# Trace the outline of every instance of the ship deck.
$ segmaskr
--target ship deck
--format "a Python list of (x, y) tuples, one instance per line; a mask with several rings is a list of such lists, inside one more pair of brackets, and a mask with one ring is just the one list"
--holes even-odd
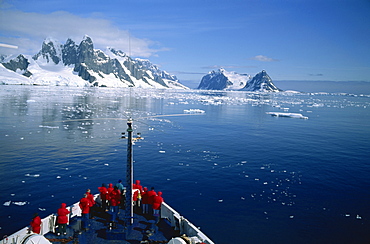
[(126, 227), (124, 216), (125, 216), (124, 209), (120, 209), (118, 216), (118, 223), (110, 229), (110, 214), (97, 206), (92, 214), (93, 219), (89, 219), (89, 226), (86, 230), (82, 230), (81, 225), (81, 218), (79, 217), (72, 218), (70, 223), (67, 227), (67, 234), (59, 236), (55, 233), (50, 232), (44, 236), (53, 244), (66, 243), (78, 243), (83, 244), (100, 243), (104, 244), (113, 243), (128, 243), (132, 244), (143, 243), (167, 243), (173, 236), (180, 236), (180, 232), (174, 229), (166, 219), (160, 219), (156, 225), (154, 215), (143, 214), (140, 208), (134, 208), (134, 215), (133, 224)]

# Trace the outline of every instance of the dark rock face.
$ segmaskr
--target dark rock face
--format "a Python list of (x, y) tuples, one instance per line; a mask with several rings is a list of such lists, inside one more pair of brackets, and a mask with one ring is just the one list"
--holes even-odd
[(62, 58), (64, 65), (73, 65), (77, 63), (77, 53), (78, 47), (73, 40), (69, 39), (68, 39), (66, 43), (63, 45), (62, 52)]
[(53, 61), (56, 65), (57, 64), (61, 61), (61, 57), (59, 57), (59, 53), (57, 51), (57, 47), (58, 49), (62, 48), (60, 46), (55, 47), (54, 43), (51, 41), (44, 41), (42, 47), (41, 51), (32, 58), (35, 60), (36, 60), (41, 56), (49, 62)]
[(24, 76), (29, 77), (33, 74), (29, 71), (27, 69), (30, 63), (28, 61), (21, 53), (17, 58), (13, 59), (8, 62), (4, 63), (2, 63), (4, 67), (15, 72), (16, 72), (20, 71)]
[(256, 91), (273, 92), (277, 92), (282, 91), (282, 90), (278, 88), (273, 84), (272, 80), (265, 70), (264, 70), (259, 73), (255, 75), (252, 79), (253, 80), (248, 81), (248, 82), (245, 87), (240, 90), (247, 91)]
[(223, 90), (228, 87), (227, 86), (232, 84), (229, 80), (224, 74), (223, 72), (219, 71), (217, 72), (213, 71), (203, 77), (197, 89), (210, 90)]

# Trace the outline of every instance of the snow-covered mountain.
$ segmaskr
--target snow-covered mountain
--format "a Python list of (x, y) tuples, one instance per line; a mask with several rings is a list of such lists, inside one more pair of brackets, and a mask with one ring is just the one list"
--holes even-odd
[(242, 89), (247, 83), (249, 79), (250, 81), (251, 76), (247, 74), (238, 74), (235, 72), (229, 72), (222, 68), (217, 71), (212, 71), (203, 77), (198, 87), (198, 89), (209, 90), (237, 90)]
[(235, 90), (250, 91), (271, 92), (275, 92), (282, 91), (274, 85), (271, 79), (268, 75), (265, 70), (264, 70), (257, 74), (252, 78), (247, 74), (239, 74), (235, 72), (229, 72), (223, 69), (219, 69), (218, 71), (212, 71), (203, 77), (197, 89), (212, 90)]
[(69, 38), (64, 45), (50, 38), (45, 39), (39, 52), (32, 57), (20, 54), (16, 57), (1, 57), (0, 74), (0, 84), (21, 84), (44, 85), (79, 86), (124, 87), (161, 88), (187, 89), (189, 88), (181, 84), (175, 76), (171, 75), (164, 71), (162, 71), (148, 60), (138, 59), (133, 59), (121, 51), (112, 48), (108, 48), (104, 52), (98, 49), (94, 49), (93, 40), (86, 35), (79, 45)]
[(243, 88), (240, 90), (247, 91), (251, 91), (270, 92), (277, 92), (282, 91), (282, 90), (278, 88), (273, 84), (272, 80), (265, 70), (262, 70), (262, 71), (255, 75), (252, 79), (248, 81), (244, 88)]

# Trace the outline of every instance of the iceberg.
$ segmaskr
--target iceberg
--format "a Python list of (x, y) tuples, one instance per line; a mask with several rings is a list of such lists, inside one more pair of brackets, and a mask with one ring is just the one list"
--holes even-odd
[(274, 112), (266, 112), (266, 114), (270, 114), (271, 116), (280, 117), (288, 117), (293, 118), (308, 119), (308, 117), (301, 115), (303, 114), (297, 113), (290, 113)]

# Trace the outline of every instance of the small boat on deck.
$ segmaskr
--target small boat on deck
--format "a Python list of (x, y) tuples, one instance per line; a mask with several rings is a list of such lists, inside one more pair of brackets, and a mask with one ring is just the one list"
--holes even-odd
[[(154, 244), (158, 243), (179, 244), (215, 244), (212, 240), (206, 236), (203, 232), (165, 202), (161, 203), (160, 213), (157, 218), (151, 214), (145, 214), (140, 207), (131, 204), (127, 204), (118, 212), (118, 220), (113, 226), (110, 221), (111, 217), (110, 213), (98, 207), (94, 209), (94, 219), (89, 219), (87, 228), (82, 229), (81, 210), (78, 202), (66, 208), (70, 211), (66, 233), (63, 235), (57, 235), (56, 214), (52, 214), (42, 219), (41, 230), (39, 234), (31, 232), (27, 226), (0, 241), (0, 244), (72, 244), (76, 243), (85, 244), (107, 244), (111, 243), (136, 244)], [(126, 203), (132, 203), (132, 199), (135, 189), (133, 189), (133, 161), (132, 148), (133, 142), (142, 137), (133, 138), (132, 119), (127, 120), (128, 130), (128, 137), (122, 136), (128, 139), (127, 150), (127, 165), (125, 190), (125, 195)], [(101, 206), (101, 201), (99, 193), (93, 196), (98, 206)]]

